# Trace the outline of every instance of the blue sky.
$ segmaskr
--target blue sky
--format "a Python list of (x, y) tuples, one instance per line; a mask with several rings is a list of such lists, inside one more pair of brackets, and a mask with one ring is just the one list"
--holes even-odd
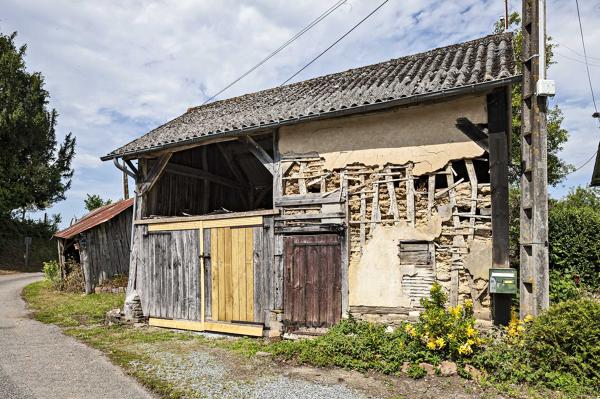
[[(78, 139), (73, 184), (65, 199), (46, 212), (63, 214), (63, 225), (84, 213), (83, 202), (87, 192), (118, 200), (122, 196), (121, 175), (111, 162), (100, 162), (99, 157), (186, 111), (188, 107), (200, 104), (289, 38), (331, 5), (334, 0), (308, 0), (292, 2), (283, 0), (225, 1), (182, 0), (174, 1), (115, 1), (81, 2), (62, 0), (47, 2), (27, 0), (3, 0), (0, 29), (5, 34), (18, 30), (17, 43), (28, 45), (27, 65), (30, 70), (43, 72), (51, 97), (51, 105), (60, 113), (57, 130), (60, 138), (71, 131)], [(390, 0), (381, 10), (295, 79), (301, 80), (475, 38), (490, 33), (494, 22), (503, 14), (503, 0), (485, 1)], [(550, 103), (561, 105), (565, 115), (564, 125), (572, 135), (561, 156), (579, 167), (597, 148), (600, 131), (591, 116), (593, 109), (583, 61), (574, 0), (548, 0), (548, 32), (559, 46), (556, 52), (557, 65), (550, 67), (549, 78), (556, 80), (558, 94)], [(320, 24), (262, 67), (220, 97), (224, 98), (274, 86), (283, 81), (367, 14), (378, 2), (363, 0), (350, 0)], [(600, 94), (600, 0), (580, 0), (594, 87)], [(591, 162), (561, 185), (550, 189), (552, 197), (561, 197), (570, 187), (588, 184), (593, 166)], [(511, 9), (521, 10), (521, 2), (510, 1)]]

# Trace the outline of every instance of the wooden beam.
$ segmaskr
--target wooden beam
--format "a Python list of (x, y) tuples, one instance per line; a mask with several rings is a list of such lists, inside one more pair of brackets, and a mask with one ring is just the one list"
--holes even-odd
[(175, 174), (201, 180), (207, 180), (212, 182), (218, 184), (230, 187), (236, 189), (248, 189), (248, 185), (245, 185), (241, 183), (225, 177), (217, 175), (207, 171), (200, 169), (178, 164), (168, 164), (165, 171), (168, 173)]
[(275, 206), (280, 207), (293, 206), (312, 205), (316, 205), (332, 203), (340, 203), (344, 201), (344, 199), (341, 199), (337, 196), (322, 197), (324, 195), (317, 193), (310, 193), (305, 195), (291, 195), (279, 197), (274, 197), (274, 202)]
[(486, 151), (490, 150), (489, 149), (488, 135), (483, 131), (476, 125), (471, 122), (468, 118), (461, 117), (456, 119), (456, 127), (464, 133), (468, 137)]
[(245, 136), (243, 139), (246, 144), (247, 144), (247, 148), (263, 165), (272, 175), (275, 175), (275, 163), (272, 157), (255, 141), (249, 136)]
[(263, 336), (263, 326), (255, 324), (240, 324), (220, 322), (213, 322), (207, 321), (203, 322), (186, 320), (174, 320), (155, 318), (149, 318), (149, 326), (195, 331), (210, 331), (241, 335), (256, 336)]
[[(238, 182), (242, 185), (247, 185), (249, 179), (244, 177), (237, 164), (231, 155), (231, 153), (221, 144), (216, 144), (218, 149), (227, 163), (229, 169), (235, 177)], [(241, 200), (246, 208), (252, 208), (252, 205), (249, 206), (253, 197), (253, 191), (251, 188), (247, 197), (244, 192), (240, 191), (239, 194)]]
[[(489, 141), (489, 158), (491, 193), (492, 257), (492, 268), (510, 268), (509, 255), (509, 201), (508, 178), (508, 142), (509, 122), (508, 111), (510, 107), (510, 101), (507, 87), (492, 91), (487, 97)], [(512, 296), (494, 294), (492, 300), (492, 316), (495, 323), (507, 325), (509, 321)]]
[(172, 152), (167, 152), (160, 156), (157, 162), (154, 163), (148, 174), (141, 185), (140, 190), (140, 195), (144, 195), (151, 190), (158, 180), (167, 166), (172, 156)]

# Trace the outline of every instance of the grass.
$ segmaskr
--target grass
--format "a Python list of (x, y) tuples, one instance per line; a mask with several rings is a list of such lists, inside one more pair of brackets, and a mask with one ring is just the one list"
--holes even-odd
[(50, 282), (44, 280), (28, 285), (23, 291), (23, 296), (33, 310), (36, 320), (46, 323), (56, 324), (62, 327), (71, 327), (83, 325), (91, 325), (101, 323), (104, 319), (106, 312), (113, 309), (122, 307), (124, 300), (124, 294), (112, 294), (104, 293), (88, 295), (84, 295), (80, 293), (59, 292), (52, 290)]
[[(417, 359), (397, 358), (396, 341), (386, 344), (381, 331), (374, 327), (364, 331), (353, 331), (347, 335), (343, 323), (324, 336), (312, 341), (284, 341), (269, 343), (259, 339), (247, 338), (225, 339), (212, 339), (193, 333), (144, 327), (138, 328), (117, 325), (109, 326), (104, 323), (105, 313), (110, 310), (123, 307), (124, 294), (101, 293), (88, 295), (56, 292), (48, 281), (32, 283), (23, 290), (23, 296), (33, 310), (36, 320), (61, 326), (65, 333), (105, 353), (113, 363), (121, 367), (149, 389), (166, 398), (193, 397), (193, 393), (183, 387), (175, 386), (167, 380), (135, 365), (160, 365), (153, 354), (161, 351), (183, 354), (198, 350), (223, 349), (243, 357), (253, 357), (259, 351), (272, 353), (277, 358), (290, 360), (296, 363), (313, 365), (322, 367), (333, 366), (357, 370), (375, 370), (385, 373), (395, 374), (405, 360), (411, 360), (416, 363)], [(528, 386), (493, 383), (483, 381), (483, 385), (513, 397), (543, 397), (548, 396)], [(422, 377), (423, 371), (413, 366), (409, 373), (415, 378)], [(406, 347), (406, 356), (417, 356), (412, 347)]]

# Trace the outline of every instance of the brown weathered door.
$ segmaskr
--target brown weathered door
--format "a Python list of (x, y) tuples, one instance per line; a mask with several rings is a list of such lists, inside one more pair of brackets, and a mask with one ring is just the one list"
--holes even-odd
[(288, 236), (284, 238), (284, 263), (285, 267), (284, 276), (284, 322), (287, 328), (308, 327), (330, 327), (341, 319), (341, 251), (340, 236), (333, 234), (320, 234), (316, 235)]

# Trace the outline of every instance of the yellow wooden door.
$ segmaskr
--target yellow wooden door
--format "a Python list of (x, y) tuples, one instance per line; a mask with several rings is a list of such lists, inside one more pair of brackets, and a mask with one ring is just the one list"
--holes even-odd
[(253, 247), (253, 231), (251, 227), (221, 227), (210, 229), (211, 279), (211, 310), (212, 320), (219, 321), (243, 321), (250, 322), (254, 321), (254, 282)]

